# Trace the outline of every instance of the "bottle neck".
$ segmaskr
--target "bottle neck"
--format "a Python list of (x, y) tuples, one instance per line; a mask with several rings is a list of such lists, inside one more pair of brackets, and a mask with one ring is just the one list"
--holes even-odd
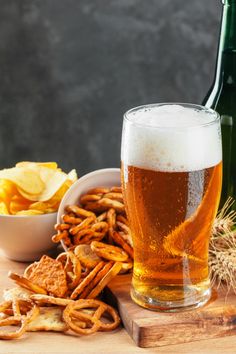
[(221, 29), (220, 40), (218, 54), (217, 66), (216, 73), (216, 82), (222, 82), (225, 84), (236, 84), (236, 0), (223, 0), (223, 9)]

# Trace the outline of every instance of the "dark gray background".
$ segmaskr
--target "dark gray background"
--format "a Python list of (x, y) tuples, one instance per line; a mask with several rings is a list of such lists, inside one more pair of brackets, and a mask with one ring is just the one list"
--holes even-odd
[(55, 160), (66, 170), (76, 167), (80, 175), (97, 168), (119, 166), (120, 140), (122, 124), (122, 115), (127, 109), (140, 104), (165, 101), (183, 101), (200, 103), (207, 91), (213, 79), (220, 21), (221, 7), (221, 0), (59, 0), (0, 0), (0, 168), (7, 167), (20, 160)]

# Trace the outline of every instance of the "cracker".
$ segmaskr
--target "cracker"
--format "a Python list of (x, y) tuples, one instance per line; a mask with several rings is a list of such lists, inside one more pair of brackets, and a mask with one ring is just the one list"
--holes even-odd
[(33, 270), (28, 279), (33, 283), (38, 285), (43, 288), (49, 293), (57, 297), (63, 297), (68, 290), (65, 271), (61, 262), (51, 258), (51, 257), (44, 255), (38, 263), (37, 267)]
[(64, 332), (68, 330), (68, 326), (67, 325), (62, 319), (62, 313), (63, 311), (61, 307), (40, 307), (40, 312), (36, 318), (27, 325), (26, 330), (27, 332), (42, 331)]

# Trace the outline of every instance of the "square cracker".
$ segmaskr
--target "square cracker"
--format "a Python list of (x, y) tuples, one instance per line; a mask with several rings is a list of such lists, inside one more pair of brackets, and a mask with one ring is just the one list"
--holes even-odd
[(64, 270), (61, 262), (54, 259), (48, 256), (44, 255), (33, 269), (31, 273), (29, 274), (28, 279), (35, 284), (43, 288), (50, 294), (57, 297), (63, 297), (68, 290), (66, 278), (66, 274)]

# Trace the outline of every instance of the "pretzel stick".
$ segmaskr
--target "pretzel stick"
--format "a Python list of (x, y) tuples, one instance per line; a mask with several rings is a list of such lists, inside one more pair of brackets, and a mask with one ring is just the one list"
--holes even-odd
[(47, 294), (47, 291), (39, 286), (33, 283), (29, 280), (23, 276), (21, 276), (17, 274), (10, 271), (8, 274), (8, 277), (13, 280), (19, 285), (23, 287), (36, 293), (43, 294)]
[(78, 296), (89, 283), (96, 275), (101, 268), (103, 267), (104, 263), (105, 262), (101, 261), (95, 267), (83, 280), (79, 285), (75, 288), (70, 297), (72, 299), (76, 299)]

